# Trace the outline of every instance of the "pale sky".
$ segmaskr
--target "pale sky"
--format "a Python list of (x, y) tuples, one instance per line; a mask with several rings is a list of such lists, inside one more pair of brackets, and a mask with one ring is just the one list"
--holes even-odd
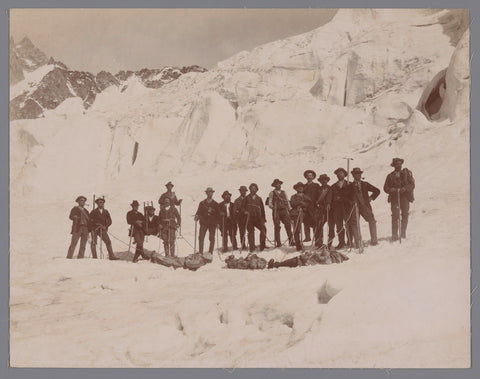
[(10, 14), (10, 29), (11, 35), (17, 43), (26, 36), (49, 57), (52, 56), (66, 64), (70, 69), (88, 71), (95, 74), (102, 70), (106, 70), (115, 73), (123, 69), (137, 70), (143, 68), (160, 68), (164, 66), (184, 66), (196, 64), (210, 69), (217, 62), (227, 58), (242, 50), (249, 50), (261, 44), (312, 30), (322, 25), (331, 19), (337, 10), (330, 9), (11, 9)]

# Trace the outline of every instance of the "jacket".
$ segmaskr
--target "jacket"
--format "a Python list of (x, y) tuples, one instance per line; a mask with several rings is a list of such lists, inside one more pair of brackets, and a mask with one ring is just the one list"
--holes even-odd
[(348, 199), (348, 183), (345, 181), (343, 181), (343, 185), (344, 186), (340, 187), (340, 183), (338, 180), (337, 182), (333, 184), (330, 188), (331, 194), (331, 204), (333, 208), (343, 208), (349, 202)]
[(103, 209), (103, 212), (100, 212), (100, 208), (95, 208), (90, 214), (92, 229), (94, 230), (101, 226), (105, 227), (105, 231), (112, 223), (111, 217), (108, 211), (109, 210)]
[(199, 218), (200, 224), (208, 225), (212, 226), (213, 225), (217, 225), (219, 220), (219, 214), (218, 203), (212, 199), (210, 203), (206, 199), (200, 202), (197, 210), (196, 215)]
[(147, 235), (157, 235), (159, 231), (160, 225), (159, 216), (153, 215), (152, 219), (150, 220), (148, 216), (145, 216), (145, 230)]
[(290, 202), (292, 207), (291, 215), (294, 216), (298, 216), (299, 214), (299, 208), (301, 208), (303, 212), (304, 216), (309, 207), (310, 207), (312, 202), (310, 197), (306, 195), (303, 193), (297, 193), (291, 196)]
[(175, 206), (171, 205), (168, 210), (164, 207), (160, 210), (158, 218), (159, 222), (160, 228), (166, 228), (170, 227), (170, 229), (176, 229), (181, 223), (181, 218), (179, 213)]
[(227, 205), (224, 201), (220, 203), (219, 204), (219, 213), (220, 219), (223, 217), (225, 217), (225, 219), (234, 219), (234, 203), (230, 202), (228, 206), (228, 209), (229, 217), (227, 217)]
[(289, 211), (291, 208), (291, 206), (287, 196), (284, 190), (276, 191), (278, 190), (274, 190), (270, 192), (267, 205), (272, 209), (275, 210), (285, 210)]
[[(362, 180), (358, 181), (353, 181), (347, 185), (347, 189), (349, 193), (349, 199), (351, 203), (355, 202), (356, 200), (362, 203), (370, 209), (371, 207), (370, 201), (376, 199), (379, 195), (381, 191), (376, 187), (365, 181)], [(372, 193), (372, 198), (370, 199), (369, 193)]]
[(319, 195), (316, 201), (316, 203), (317, 207), (321, 210), (325, 210), (327, 206), (327, 205), (331, 205), (332, 199), (332, 193), (331, 188), (329, 185), (325, 185), (320, 187)]
[(400, 193), (400, 196), (406, 196), (409, 202), (414, 202), (414, 195), (415, 181), (413, 177), (412, 172), (406, 168), (403, 168), (399, 173), (399, 175), (394, 171), (387, 175), (384, 186), (384, 190), (388, 195), (388, 202), (391, 202), (391, 196), (395, 193), (397, 189), (403, 189), (404, 193)]
[(71, 230), (71, 234), (75, 233), (79, 231), (81, 225), (85, 225), (88, 229), (88, 231), (91, 231), (91, 226), (90, 215), (88, 211), (84, 208), (79, 207), (81, 206), (76, 206), (71, 209), (69, 216), (69, 219), (73, 221)]
[(251, 220), (259, 220), (263, 222), (266, 222), (265, 210), (263, 202), (260, 196), (256, 195), (254, 199), (251, 193), (245, 197), (241, 207), (243, 212), (248, 212), (249, 218)]
[[(139, 212), (132, 209), (128, 212), (126, 216), (127, 222), (131, 227), (131, 231), (132, 235), (137, 231), (145, 231), (146, 224), (144, 215)], [(137, 221), (141, 221), (141, 226), (136, 223)]]
[(175, 192), (170, 192), (172, 193), (164, 192), (160, 197), (158, 201), (159, 204), (162, 205), (165, 199), (168, 198), (171, 200), (171, 204), (176, 206), (180, 205), (180, 201), (177, 198), (175, 194)]
[(246, 217), (242, 211), (242, 204), (245, 198), (245, 197), (240, 196), (236, 199), (235, 199), (233, 207), (233, 211), (234, 217), (237, 221)]

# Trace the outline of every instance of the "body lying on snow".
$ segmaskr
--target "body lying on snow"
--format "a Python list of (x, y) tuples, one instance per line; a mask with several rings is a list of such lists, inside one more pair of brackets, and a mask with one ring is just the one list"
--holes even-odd
[[(353, 182), (348, 180), (348, 171), (340, 167), (333, 172), (339, 180), (331, 185), (327, 184), (330, 179), (325, 172), (317, 179), (321, 185), (313, 182), (316, 177), (315, 170), (306, 170), (303, 175), (307, 179), (306, 183), (299, 182), (292, 187), (298, 192), (289, 199), (285, 191), (281, 189), (282, 181), (276, 178), (271, 185), (275, 188), (270, 193), (265, 204), (271, 209), (274, 228), (274, 247), (280, 247), (288, 243), (299, 251), (305, 251), (303, 243), (311, 241), (311, 248), (332, 252), (347, 248), (361, 248), (363, 243), (360, 233), (360, 215), (369, 223), (370, 245), (377, 245), (377, 227), (371, 204), (381, 193), (378, 188), (362, 179), (363, 171), (357, 167), (351, 171)], [(247, 187), (242, 185), (239, 189), (240, 195), (232, 204), (230, 191), (226, 190), (222, 193), (223, 202), (217, 203), (213, 198), (214, 190), (210, 186), (206, 190), (206, 199), (200, 202), (195, 217), (195, 245), (198, 237), (199, 255), (204, 256), (204, 240), (208, 231), (209, 238), (208, 255), (212, 255), (216, 240), (216, 231), (220, 231), (222, 238), (222, 251), (227, 253), (229, 239), (234, 250), (248, 250), (251, 254), (256, 250), (255, 229), (259, 230), (259, 252), (266, 250), (266, 215), (263, 199), (257, 194), (259, 187), (256, 183), (251, 183), (247, 195)], [(135, 245), (134, 263), (140, 258), (151, 259), (144, 251), (143, 244), (146, 236), (152, 235), (163, 239), (166, 255), (175, 258), (175, 240), (181, 233), (181, 201), (172, 190), (174, 184), (167, 182), (167, 191), (159, 198), (160, 210), (157, 217), (153, 205), (145, 207), (144, 215), (138, 211), (139, 202), (135, 200), (131, 203), (132, 209), (127, 214), (127, 222), (130, 226), (128, 246)], [(92, 234), (92, 257), (97, 258), (96, 245), (105, 243), (110, 260), (115, 260), (110, 241), (108, 228), (112, 222), (110, 215), (103, 207), (105, 198), (97, 199), (98, 208), (90, 213), (85, 208), (86, 197), (78, 196), (76, 200), (78, 206), (72, 208), (69, 217), (72, 222), (72, 237), (66, 258), (72, 258), (77, 244), (80, 239), (78, 258), (83, 258), (88, 235)], [(405, 160), (393, 157), (391, 165), (395, 170), (388, 174), (383, 187), (388, 196), (392, 214), (392, 242), (406, 237), (409, 205), (414, 199), (415, 182), (411, 171), (401, 166)], [(335, 262), (344, 260), (342, 256), (335, 253), (329, 257)], [(281, 223), (288, 237), (285, 243), (281, 241)], [(328, 225), (328, 239), (324, 241), (324, 226)], [(333, 249), (332, 244), (336, 234), (339, 244)], [(197, 221), (201, 226), (197, 237)], [(237, 246), (237, 231), (240, 238)], [(302, 231), (306, 234), (303, 240)]]

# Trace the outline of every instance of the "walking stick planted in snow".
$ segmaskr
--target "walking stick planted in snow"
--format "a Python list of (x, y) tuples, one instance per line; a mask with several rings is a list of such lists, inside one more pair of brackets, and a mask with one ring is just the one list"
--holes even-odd
[(145, 242), (149, 243), (148, 242), (148, 220), (149, 216), (147, 215), (146, 208), (146, 203), (148, 207), (148, 201), (147, 203), (143, 202), (144, 210), (144, 216), (146, 220), (146, 225)]
[(100, 230), (100, 259), (101, 259), (105, 258), (103, 256), (102, 244), (103, 238), (103, 231), (101, 227)]
[(401, 244), (402, 240), (401, 242), (401, 221), (400, 210), (401, 212), (400, 203), (400, 189), (397, 189), (397, 210), (398, 208), (397, 222), (398, 226), (397, 227), (398, 231), (399, 243)]
[(226, 245), (222, 247), (226, 250), (227, 250), (228, 242), (228, 236), (225, 235), (225, 217), (226, 216), (222, 215), (222, 246), (224, 241), (227, 242), (224, 244)]
[(197, 237), (197, 222), (199, 221), (195, 220), (194, 237), (194, 249), (193, 253), (196, 253), (196, 249)]
[(347, 184), (349, 181), (349, 173), (350, 175), (349, 164), (350, 160), (353, 160), (353, 158), (344, 157), (345, 160), (346, 158), (347, 162)]
[[(179, 207), (180, 215), (180, 219), (182, 219), (182, 204), (180, 201)], [(181, 228), (181, 223), (179, 226), (179, 233), (180, 237), (182, 235)]]
[(358, 205), (356, 201), (355, 204), (355, 210), (357, 231), (358, 245), (359, 253), (363, 253), (363, 241), (361, 233), (360, 223)]

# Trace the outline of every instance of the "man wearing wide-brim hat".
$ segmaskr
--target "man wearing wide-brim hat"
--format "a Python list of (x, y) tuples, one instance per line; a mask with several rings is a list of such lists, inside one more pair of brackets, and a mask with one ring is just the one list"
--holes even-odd
[(164, 203), (165, 198), (169, 198), (170, 200), (170, 204), (173, 205), (178, 206), (182, 203), (182, 199), (177, 199), (175, 192), (171, 191), (174, 186), (173, 184), (170, 180), (169, 182), (164, 185), (167, 189), (167, 191), (161, 195), (158, 201), (158, 202), (161, 207)]
[[(362, 180), (362, 175), (363, 171), (357, 167), (351, 171), (354, 180), (349, 185), (349, 191), (352, 204), (356, 204), (358, 208), (359, 216), (361, 216), (368, 222), (371, 240), (371, 245), (378, 245), (377, 235), (376, 222), (370, 202), (375, 200), (380, 195), (380, 190), (376, 187), (366, 181)], [(358, 226), (356, 216), (355, 211), (354, 211), (349, 223), (347, 225), (353, 240), (355, 241), (355, 247), (358, 247), (360, 243), (358, 231)]]
[(80, 246), (78, 255), (78, 259), (84, 258), (85, 249), (91, 227), (90, 215), (88, 211), (84, 208), (86, 201), (86, 197), (82, 195), (76, 198), (77, 206), (73, 207), (70, 212), (69, 219), (73, 221), (71, 231), (72, 236), (71, 239), (71, 243), (68, 250), (67, 257), (68, 259), (72, 259), (77, 243), (80, 238)]
[(199, 253), (203, 255), (204, 244), (204, 240), (208, 230), (209, 236), (209, 253), (213, 254), (214, 247), (215, 241), (215, 234), (216, 228), (219, 222), (219, 210), (218, 203), (213, 199), (213, 195), (215, 191), (211, 187), (207, 187), (205, 191), (207, 198), (200, 202), (197, 211), (195, 215), (195, 221), (199, 221), (200, 225), (199, 236)]
[(406, 238), (406, 231), (408, 223), (409, 211), (409, 204), (414, 201), (414, 193), (415, 183), (412, 172), (406, 168), (402, 168), (404, 160), (400, 158), (393, 158), (390, 166), (394, 167), (394, 171), (387, 175), (384, 186), (384, 190), (388, 195), (388, 201), (391, 205), (392, 219), (392, 241), (398, 240), (399, 236), (399, 224), (400, 212), (401, 212), (400, 235), (401, 238)]
[(144, 259), (150, 259), (145, 253), (143, 247), (144, 240), (146, 228), (146, 220), (144, 216), (138, 211), (139, 205), (139, 201), (135, 200), (130, 204), (133, 209), (129, 211), (126, 216), (127, 222), (130, 226), (130, 236), (132, 236), (136, 245), (135, 253), (133, 259), (133, 263), (137, 262), (140, 256)]
[(240, 192), (240, 196), (235, 199), (233, 209), (236, 226), (239, 232), (241, 248), (244, 250), (247, 248), (245, 241), (246, 224), (247, 218), (246, 214), (242, 210), (242, 205), (247, 195), (248, 190), (246, 186), (241, 185), (238, 190)]
[(305, 236), (304, 242), (308, 242), (311, 241), (311, 229), (315, 230), (315, 226), (318, 220), (318, 215), (316, 211), (315, 205), (315, 201), (318, 197), (320, 192), (320, 188), (319, 184), (313, 181), (316, 177), (315, 171), (311, 170), (306, 170), (304, 173), (304, 177), (308, 180), (304, 185), (303, 193), (307, 196), (312, 200), (308, 207), (303, 219)]
[(281, 225), (280, 227), (280, 222), (282, 222), (286, 231), (290, 246), (295, 245), (291, 228), (290, 210), (291, 206), (285, 191), (281, 189), (282, 181), (275, 178), (271, 185), (275, 189), (270, 192), (267, 202), (268, 206), (272, 209), (272, 215), (274, 226), (275, 246), (278, 247), (282, 246), (280, 235)]
[(345, 179), (347, 176), (347, 171), (343, 168), (339, 167), (333, 172), (337, 177), (337, 181), (330, 187), (331, 197), (331, 214), (328, 215), (333, 219), (333, 221), (336, 227), (336, 231), (338, 238), (338, 244), (335, 248), (339, 250), (345, 248), (347, 245), (345, 241), (345, 237), (346, 231), (344, 227), (344, 222), (351, 213), (351, 206), (348, 201), (348, 192), (347, 187), (348, 183)]
[(250, 193), (246, 197), (242, 204), (242, 211), (247, 215), (246, 227), (248, 235), (249, 251), (252, 252), (255, 250), (255, 227), (260, 231), (260, 243), (259, 248), (262, 252), (266, 246), (266, 228), (265, 223), (266, 221), (264, 204), (260, 196), (257, 195), (258, 187), (257, 183), (251, 183), (249, 186)]
[(111, 241), (108, 234), (108, 228), (112, 225), (112, 220), (110, 214), (107, 209), (104, 208), (105, 198), (100, 197), (95, 200), (97, 207), (90, 214), (92, 225), (92, 238), (91, 249), (93, 258), (97, 258), (96, 246), (97, 242), (98, 235), (105, 244), (107, 249), (108, 255), (110, 260), (119, 260), (115, 256), (113, 252)]
[(317, 227), (317, 234), (315, 242), (315, 247), (321, 247), (323, 244), (323, 228), (326, 222), (328, 224), (328, 238), (327, 245), (330, 250), (330, 248), (335, 235), (334, 230), (335, 224), (333, 216), (331, 212), (330, 213), (332, 198), (332, 194), (331, 187), (327, 184), (330, 180), (327, 174), (324, 173), (319, 176), (318, 180), (321, 184), (319, 196), (316, 200), (316, 204), (318, 211), (319, 217)]
[(294, 227), (293, 232), (296, 249), (298, 251), (302, 251), (302, 242), (300, 236), (303, 218), (309, 207), (310, 207), (313, 200), (304, 194), (304, 189), (305, 185), (301, 182), (297, 182), (293, 187), (297, 192), (297, 193), (291, 196), (290, 202), (292, 209), (290, 213), (291, 215)]
[(228, 249), (228, 239), (230, 239), (232, 246), (233, 250), (237, 250), (236, 229), (237, 229), (236, 224), (234, 217), (234, 205), (231, 201), (232, 194), (227, 190), (222, 193), (223, 202), (219, 203), (220, 227), (222, 238), (222, 251), (227, 253)]

